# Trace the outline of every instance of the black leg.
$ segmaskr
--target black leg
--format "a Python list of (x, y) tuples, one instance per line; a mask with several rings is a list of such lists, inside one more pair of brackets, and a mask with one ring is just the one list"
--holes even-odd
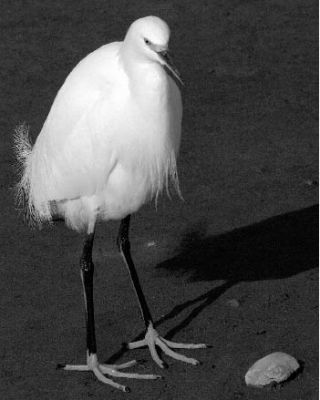
[(87, 343), (87, 348), (89, 355), (97, 352), (96, 344), (95, 331), (94, 311), (93, 292), (93, 283), (94, 265), (92, 261), (92, 250), (94, 237), (94, 233), (87, 234), (84, 244), (82, 255), (80, 260), (81, 276), (83, 284), (85, 302), (86, 314)]
[(147, 328), (152, 322), (152, 318), (144, 295), (141, 286), (131, 255), (130, 251), (129, 232), (130, 219), (130, 215), (129, 215), (121, 221), (117, 242), (120, 251), (128, 268), (133, 285), (137, 296), (139, 301), (140, 308), (144, 322)]

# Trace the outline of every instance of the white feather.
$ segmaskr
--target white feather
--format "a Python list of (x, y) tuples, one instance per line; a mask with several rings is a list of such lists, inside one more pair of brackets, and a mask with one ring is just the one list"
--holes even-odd
[(97, 219), (119, 219), (139, 209), (145, 202), (158, 195), (171, 178), (175, 187), (179, 191), (176, 161), (180, 140), (182, 109), (180, 92), (172, 78), (168, 76), (156, 56), (147, 49), (142, 39), (149, 36), (157, 45), (168, 46), (169, 29), (163, 21), (155, 17), (145, 17), (132, 24), (123, 42), (116, 42), (103, 46), (87, 56), (70, 73), (57, 95), (46, 120), (33, 148), (28, 137), (28, 128), (24, 125), (17, 127), (15, 135), (15, 146), (18, 159), (22, 165), (22, 176), (18, 186), (20, 195), (24, 192), (31, 218), (38, 223), (51, 220), (54, 209), (64, 216), (67, 224), (75, 230), (81, 230)]

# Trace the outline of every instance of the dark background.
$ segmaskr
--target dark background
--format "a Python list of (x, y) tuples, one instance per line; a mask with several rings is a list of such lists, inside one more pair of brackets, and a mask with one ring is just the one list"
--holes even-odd
[[(318, 398), (318, 277), (317, 273), (318, 219), (318, 138), (318, 1), (298, 0), (154, 1), (82, 1), (17, 0), (0, 4), (1, 49), (0, 112), (1, 268), (0, 399), (152, 399), (220, 400), (243, 399), (309, 400)], [(197, 368), (168, 359), (169, 369), (161, 372), (152, 362), (147, 350), (134, 350), (130, 354), (121, 352), (121, 343), (132, 339), (142, 332), (143, 325), (129, 279), (114, 244), (118, 223), (112, 222), (98, 227), (94, 253), (96, 268), (95, 286), (98, 351), (101, 360), (148, 359), (137, 371), (162, 373), (166, 380), (153, 382), (121, 380), (132, 388), (132, 394), (119, 393), (96, 381), (90, 373), (73, 373), (54, 370), (57, 363), (85, 362), (85, 335), (82, 297), (78, 263), (82, 238), (58, 223), (41, 231), (29, 230), (13, 204), (14, 167), (11, 142), (14, 127), (23, 120), (30, 124), (34, 139), (40, 130), (57, 91), (74, 65), (89, 52), (107, 42), (121, 40), (133, 19), (152, 14), (167, 20), (172, 31), (171, 48), (184, 80), (184, 129), (179, 166), (181, 185), (185, 200), (161, 198), (156, 212), (153, 204), (144, 207), (132, 220), (132, 250), (159, 332), (177, 340), (211, 343), (213, 348), (185, 352), (204, 362)], [(261, 389), (246, 388), (243, 377), (252, 362), (273, 351), (284, 351), (302, 361), (303, 373), (283, 386)], [(239, 308), (229, 304), (231, 299), (239, 300)]]

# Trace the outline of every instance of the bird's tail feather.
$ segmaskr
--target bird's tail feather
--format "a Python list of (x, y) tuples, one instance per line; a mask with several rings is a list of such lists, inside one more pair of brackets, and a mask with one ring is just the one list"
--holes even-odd
[(32, 145), (29, 133), (29, 127), (26, 123), (22, 123), (15, 128), (13, 139), (14, 145), (14, 151), (16, 156), (18, 167), (19, 179), (16, 185), (16, 203), (19, 209), (23, 209), (25, 218), (32, 226), (37, 220), (35, 211), (29, 197), (30, 191), (30, 179), (31, 165)]

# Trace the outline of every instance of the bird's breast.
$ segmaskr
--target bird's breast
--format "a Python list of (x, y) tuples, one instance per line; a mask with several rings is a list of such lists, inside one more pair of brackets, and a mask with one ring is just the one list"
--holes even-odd
[(117, 104), (115, 113), (117, 122), (114, 126), (114, 131), (111, 138), (106, 128), (105, 133), (109, 140), (108, 144), (112, 147), (116, 163), (111, 173), (106, 178), (103, 194), (104, 200), (102, 210), (103, 218), (119, 217), (135, 211), (150, 198), (157, 195), (168, 182), (169, 178), (176, 175), (176, 157), (180, 141), (181, 117), (182, 112), (180, 94), (171, 85), (166, 76), (149, 74), (145, 78), (143, 85), (136, 90), (132, 89), (122, 98), (122, 102)]

